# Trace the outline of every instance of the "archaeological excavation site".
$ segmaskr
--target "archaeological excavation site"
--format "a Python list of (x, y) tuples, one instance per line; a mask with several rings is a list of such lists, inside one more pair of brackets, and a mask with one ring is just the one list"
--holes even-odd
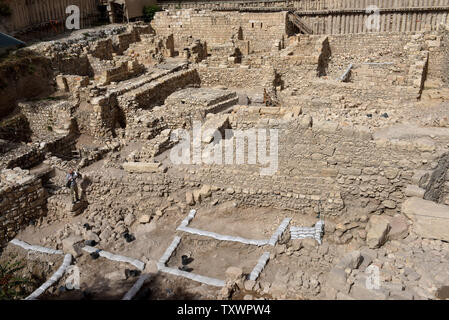
[(449, 0), (52, 0), (0, 0), (0, 300), (449, 300)]

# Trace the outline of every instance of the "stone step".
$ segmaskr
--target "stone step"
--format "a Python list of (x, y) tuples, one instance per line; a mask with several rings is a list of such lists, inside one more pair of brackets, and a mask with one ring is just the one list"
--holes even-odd
[(228, 111), (234, 106), (238, 104), (239, 99), (237, 95), (235, 95), (235, 96), (229, 99), (222, 102), (216, 104), (212, 106), (207, 109), (206, 113), (224, 113)]
[(208, 107), (230, 100), (236, 97), (238, 97), (237, 96), (236, 92), (229, 92), (223, 91), (223, 95), (220, 96), (210, 100), (207, 104)]

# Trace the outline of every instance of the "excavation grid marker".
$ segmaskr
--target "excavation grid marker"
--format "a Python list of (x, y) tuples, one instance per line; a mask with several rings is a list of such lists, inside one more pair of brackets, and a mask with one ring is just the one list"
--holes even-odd
[(88, 246), (86, 246), (81, 249), (89, 253), (97, 252), (100, 256), (108, 259), (114, 261), (128, 263), (136, 267), (137, 269), (142, 270), (145, 268), (145, 263), (141, 261), (136, 259), (114, 254), (94, 247)]
[(64, 274), (67, 269), (70, 265), (72, 261), (72, 255), (70, 254), (66, 254), (64, 258), (63, 262), (56, 272), (52, 275), (50, 279), (49, 279), (37, 289), (27, 297), (26, 296), (25, 300), (35, 300), (41, 295), (50, 287), (60, 279)]
[(191, 210), (189, 214), (181, 223), (176, 230), (181, 231), (188, 233), (212, 238), (220, 241), (224, 241), (237, 242), (249, 245), (262, 246), (269, 245), (274, 246), (277, 242), (280, 235), (284, 232), (292, 218), (285, 218), (280, 225), (277, 230), (270, 239), (249, 239), (235, 236), (219, 234), (214, 232), (199, 229), (188, 227), (188, 226), (191, 221), (195, 216), (197, 210)]
[(249, 276), (249, 280), (253, 280), (253, 281), (257, 280), (257, 279), (267, 263), (270, 257), (270, 252), (264, 252), (259, 259), (257, 264), (256, 265), (253, 269)]
[(225, 282), (222, 280), (188, 272), (179, 270), (174, 268), (167, 267), (166, 264), (178, 246), (182, 238), (176, 235), (175, 237), (160, 259), (157, 265), (159, 271), (174, 275), (179, 276), (193, 280), (202, 283), (213, 286), (217, 286), (221, 287), (225, 285)]
[(133, 285), (130, 289), (124, 296), (122, 299), (123, 300), (132, 300), (133, 297), (139, 292), (146, 280), (150, 278), (150, 274), (142, 274), (139, 278)]
[(40, 246), (35, 245), (31, 245), (23, 241), (16, 239), (14, 239), (10, 241), (10, 243), (18, 246), (24, 248), (22, 249), (29, 250), (44, 253), (49, 254), (53, 254), (62, 255), (64, 251), (47, 248)]

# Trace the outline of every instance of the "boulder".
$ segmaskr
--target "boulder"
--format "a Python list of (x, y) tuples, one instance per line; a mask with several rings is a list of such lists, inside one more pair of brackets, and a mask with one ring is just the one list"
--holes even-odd
[(98, 235), (91, 230), (87, 230), (84, 235), (84, 239), (90, 241), (95, 241), (97, 243), (101, 242), (100, 241), (100, 239)]
[(415, 197), (422, 198), (424, 197), (425, 189), (418, 187), (420, 186), (414, 185), (407, 185), (406, 189), (405, 190), (405, 195), (409, 197)]
[(242, 278), (243, 276), (243, 271), (241, 268), (235, 267), (230, 267), (225, 271), (226, 279), (234, 280), (235, 281)]
[(391, 240), (395, 240), (404, 239), (408, 234), (408, 227), (409, 227), (407, 219), (404, 216), (400, 215), (396, 215), (390, 219), (390, 223), (391, 229), (388, 234), (388, 239)]
[(143, 215), (139, 218), (139, 223), (144, 224), (150, 222), (151, 217), (150, 216), (150, 215), (145, 214)]
[(192, 192), (186, 192), (186, 204), (191, 206), (195, 204), (194, 198)]
[(373, 215), (368, 222), (366, 229), (367, 233), (366, 238), (367, 245), (371, 248), (378, 248), (382, 246), (387, 240), (387, 236), (391, 228), (390, 223), (388, 218), (383, 216), (377, 215)]
[(388, 199), (389, 200), (385, 200), (381, 203), (387, 208), (392, 209), (396, 208), (396, 202), (392, 200)]
[(244, 286), (245, 290), (250, 291), (252, 291), (254, 289), (256, 282), (257, 281), (252, 280), (248, 280), (244, 282)]
[(211, 187), (208, 185), (203, 185), (199, 191), (199, 195), (200, 194), (202, 198), (206, 198), (211, 196)]
[(73, 235), (69, 237), (62, 240), (62, 244), (63, 250), (66, 253), (72, 254), (73, 257), (77, 257), (81, 255), (82, 253), (82, 247), (84, 247), (84, 239), (80, 236)]
[(201, 203), (202, 197), (201, 192), (200, 194), (200, 190), (194, 190), (193, 193), (193, 198), (195, 203)]
[(353, 269), (357, 269), (363, 261), (363, 257), (360, 251), (356, 250), (357, 251), (352, 251), (347, 254), (337, 263), (336, 267), (340, 268), (340, 269), (344, 270), (348, 268)]
[(135, 216), (131, 213), (129, 213), (125, 216), (124, 221), (124, 222), (126, 226), (130, 226), (134, 223), (135, 219)]
[(422, 199), (413, 196), (405, 201), (402, 206), (402, 213), (413, 221), (413, 227), (416, 233), (422, 237), (426, 238), (435, 239), (446, 241), (449, 241), (449, 206)]

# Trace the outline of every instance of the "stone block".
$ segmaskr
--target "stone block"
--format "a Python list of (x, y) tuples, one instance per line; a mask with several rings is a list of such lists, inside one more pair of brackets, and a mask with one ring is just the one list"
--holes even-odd
[(400, 215), (396, 215), (390, 219), (390, 223), (391, 229), (388, 234), (388, 239), (391, 240), (396, 240), (403, 239), (409, 234), (408, 229), (409, 227), (407, 219), (404, 216)]
[(418, 187), (420, 186), (414, 185), (407, 185), (406, 189), (405, 190), (405, 195), (409, 197), (415, 197), (422, 198), (424, 197), (425, 189)]
[(387, 240), (387, 235), (391, 228), (389, 220), (387, 217), (381, 216), (373, 215), (368, 222), (366, 229), (367, 233), (367, 237), (366, 239), (367, 243), (370, 248), (378, 248), (382, 246)]
[(73, 235), (62, 240), (63, 251), (66, 253), (70, 253), (73, 257), (77, 257), (81, 255), (82, 253), (82, 247), (84, 247), (84, 239), (80, 236)]
[(402, 206), (402, 213), (413, 221), (413, 228), (418, 235), (425, 238), (438, 239), (438, 240), (449, 241), (449, 206), (422, 199), (413, 196), (405, 201)]
[(148, 162), (124, 162), (123, 165), (124, 170), (131, 173), (152, 173), (165, 172), (166, 168), (160, 163)]

